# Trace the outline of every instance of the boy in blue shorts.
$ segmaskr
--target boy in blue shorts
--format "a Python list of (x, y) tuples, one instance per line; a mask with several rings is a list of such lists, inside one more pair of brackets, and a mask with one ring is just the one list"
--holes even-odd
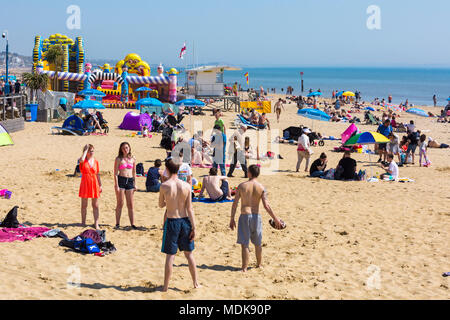
[(178, 250), (183, 251), (189, 265), (189, 270), (193, 280), (194, 288), (198, 288), (196, 265), (193, 253), (194, 248), (195, 228), (195, 222), (192, 204), (191, 191), (191, 185), (186, 182), (179, 179), (177, 175), (180, 165), (172, 159), (166, 160), (166, 168), (170, 176), (165, 182), (161, 184), (160, 191), (159, 204), (160, 208), (166, 207), (166, 211), (164, 215), (164, 231), (161, 252), (166, 253), (165, 272), (163, 292), (168, 290), (169, 281), (172, 274), (174, 258)]

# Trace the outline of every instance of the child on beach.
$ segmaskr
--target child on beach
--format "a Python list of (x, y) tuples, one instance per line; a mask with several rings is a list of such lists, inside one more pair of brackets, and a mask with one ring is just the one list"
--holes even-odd
[(80, 159), (80, 171), (82, 175), (79, 191), (79, 196), (81, 199), (81, 207), (82, 227), (86, 226), (86, 220), (88, 199), (92, 199), (92, 204), (94, 219), (94, 225), (95, 229), (99, 229), (98, 221), (99, 219), (99, 212), (98, 199), (102, 190), (102, 186), (99, 173), (99, 166), (98, 162), (94, 157), (94, 146), (88, 143), (83, 149), (83, 153)]
[(381, 167), (386, 170), (386, 173), (382, 174), (381, 177), (383, 179), (386, 177), (388, 177), (394, 181), (396, 181), (398, 180), (399, 172), (398, 166), (395, 162), (394, 159), (394, 155), (391, 153), (389, 153), (387, 157), (388, 166), (386, 166), (382, 164), (380, 164)]
[[(427, 155), (427, 147), (426, 136), (427, 135), (423, 134), (420, 136), (419, 149), (419, 164), (420, 166), (429, 167), (431, 163)], [(424, 157), (424, 161), (422, 164), (422, 155)]]

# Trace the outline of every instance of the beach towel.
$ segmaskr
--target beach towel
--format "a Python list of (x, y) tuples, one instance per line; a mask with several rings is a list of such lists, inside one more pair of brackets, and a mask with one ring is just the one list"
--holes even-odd
[(30, 240), (39, 237), (43, 237), (43, 233), (49, 231), (49, 228), (41, 227), (29, 227), (27, 228), (4, 228), (0, 229), (0, 242), (4, 242), (25, 241)]
[(216, 201), (209, 198), (193, 198), (192, 201), (193, 202), (211, 203), (218, 203), (233, 202), (233, 200), (231, 200), (225, 199), (221, 201)]

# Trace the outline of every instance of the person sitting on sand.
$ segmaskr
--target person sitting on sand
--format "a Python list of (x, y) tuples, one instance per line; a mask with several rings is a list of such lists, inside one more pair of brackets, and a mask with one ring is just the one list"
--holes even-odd
[(83, 153), (80, 159), (80, 171), (82, 175), (79, 191), (79, 196), (81, 199), (81, 208), (82, 226), (86, 227), (86, 220), (88, 200), (91, 199), (94, 218), (94, 225), (95, 229), (99, 230), (99, 209), (98, 200), (102, 191), (102, 185), (99, 172), (99, 166), (98, 162), (94, 157), (94, 145), (88, 144), (83, 147)]
[(93, 114), (87, 114), (84, 119), (84, 125), (85, 129), (90, 131), (94, 132), (98, 129), (101, 134), (103, 133), (103, 131), (95, 115)]
[(267, 127), (270, 131), (270, 123), (266, 116), (266, 113), (262, 113), (259, 117), (258, 121), (258, 125), (261, 126), (267, 126)]
[(163, 170), (160, 168), (162, 164), (162, 162), (160, 159), (156, 159), (154, 163), (154, 167), (149, 168), (146, 179), (146, 191), (149, 192), (159, 192), (161, 183), (160, 184), (161, 177), (163, 174)]
[(439, 143), (435, 140), (430, 137), (428, 137), (428, 147), (431, 148), (449, 148), (449, 144)]
[(229, 226), (232, 231), (236, 228), (235, 215), (240, 200), (242, 199), (241, 212), (238, 222), (238, 232), (237, 243), (241, 245), (242, 257), (242, 271), (246, 273), (249, 262), (249, 243), (252, 242), (255, 247), (256, 258), (257, 262), (256, 267), (262, 266), (262, 219), (259, 213), (259, 205), (261, 200), (265, 209), (273, 219), (275, 228), (280, 229), (283, 227), (281, 222), (273, 212), (269, 204), (266, 190), (263, 185), (258, 182), (257, 179), (260, 173), (260, 168), (255, 165), (251, 165), (248, 170), (248, 176), (249, 180), (240, 184), (236, 191), (235, 199), (232, 206)]
[(202, 187), (198, 198), (203, 198), (204, 191), (206, 190), (210, 198), (214, 201), (221, 201), (227, 199), (232, 200), (230, 187), (226, 176), (217, 176), (218, 171), (217, 168), (211, 168), (209, 171), (209, 176), (203, 177)]
[(159, 202), (159, 207), (162, 208), (166, 207), (164, 218), (164, 229), (161, 252), (166, 254), (163, 292), (167, 291), (172, 273), (175, 256), (178, 250), (183, 251), (188, 263), (190, 272), (193, 282), (194, 289), (199, 287), (197, 276), (196, 265), (193, 253), (195, 247), (194, 243), (195, 235), (195, 218), (192, 204), (191, 189), (191, 185), (179, 179), (177, 175), (180, 167), (179, 164), (170, 159), (166, 161), (166, 168), (169, 174), (168, 180), (161, 184)]
[(387, 173), (382, 174), (381, 177), (383, 180), (386, 176), (391, 177), (392, 177), (392, 180), (397, 181), (398, 179), (399, 174), (399, 170), (398, 166), (394, 160), (394, 155), (392, 154), (388, 154), (387, 159), (388, 164), (387, 166), (382, 164), (380, 164), (380, 167), (387, 171), (385, 172)]
[(342, 159), (340, 160), (336, 169), (337, 174), (336, 179), (337, 180), (357, 180), (357, 175), (356, 170), (357, 164), (355, 160), (351, 158), (351, 152), (347, 150), (346, 150)]
[(313, 162), (310, 168), (310, 176), (313, 177), (322, 177), (326, 174), (325, 170), (327, 165), (327, 157), (325, 153), (321, 153), (320, 157)]

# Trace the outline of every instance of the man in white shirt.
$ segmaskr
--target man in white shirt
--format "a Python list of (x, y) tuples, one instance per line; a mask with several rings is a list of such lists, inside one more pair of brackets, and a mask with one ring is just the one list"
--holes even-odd
[(247, 168), (245, 158), (245, 149), (244, 138), (243, 136), (247, 129), (247, 125), (241, 124), (239, 129), (234, 132), (230, 139), (229, 148), (229, 154), (232, 160), (229, 171), (227, 175), (229, 177), (233, 177), (233, 173), (237, 163), (239, 161), (245, 175), (245, 178), (247, 178)]
[(305, 172), (308, 172), (308, 168), (310, 159), (310, 157), (313, 152), (310, 147), (310, 142), (309, 138), (307, 134), (311, 133), (311, 132), (308, 128), (304, 128), (303, 131), (302, 135), (299, 137), (298, 142), (298, 146), (297, 151), (298, 155), (298, 159), (296, 167), (296, 172), (299, 172), (300, 166), (303, 159), (304, 157), (306, 160)]
[(385, 176), (391, 176), (393, 181), (398, 181), (399, 171), (399, 170), (398, 166), (394, 160), (394, 155), (392, 154), (388, 154), (387, 158), (387, 162), (390, 164), (387, 166), (385, 166), (381, 165), (382, 168), (386, 170), (387, 173), (381, 175), (382, 177), (383, 180)]

